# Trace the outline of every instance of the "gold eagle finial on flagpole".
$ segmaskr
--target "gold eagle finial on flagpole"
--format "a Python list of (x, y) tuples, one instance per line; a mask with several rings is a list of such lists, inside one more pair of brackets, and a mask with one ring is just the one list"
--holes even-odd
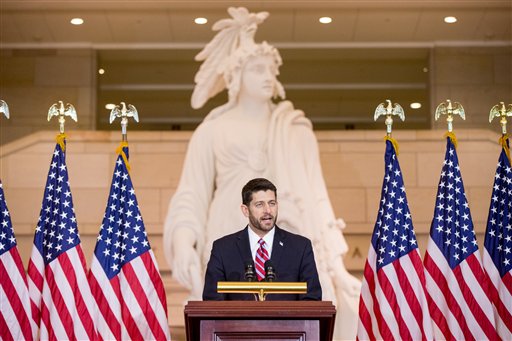
[(122, 142), (127, 142), (127, 133), (128, 117), (133, 117), (136, 122), (139, 122), (139, 119), (137, 109), (131, 104), (126, 105), (125, 102), (121, 102), (120, 105), (116, 105), (111, 111), (109, 120), (110, 124), (118, 117), (122, 118), (121, 119), (122, 137)]
[(53, 116), (59, 116), (59, 121), (58, 119), (59, 125), (60, 133), (64, 135), (65, 127), (65, 116), (68, 116), (77, 123), (77, 114), (74, 106), (68, 103), (64, 105), (63, 101), (58, 101), (58, 103), (54, 103), (50, 108), (49, 107), (47, 120), (50, 121)]
[(451, 133), (453, 130), (453, 115), (459, 115), (465, 121), (465, 112), (463, 106), (458, 102), (452, 102), (449, 98), (445, 102), (441, 102), (437, 107), (435, 113), (435, 120), (437, 121), (441, 115), (447, 115), (448, 132)]
[(499, 102), (499, 103), (495, 105), (491, 108), (489, 118), (489, 120), (490, 124), (495, 117), (500, 117), (500, 122), (502, 129), (502, 135), (506, 135), (507, 134), (507, 130), (506, 126), (507, 122), (506, 116), (512, 116), (512, 104), (508, 104), (507, 107), (504, 102)]
[(8, 105), (7, 104), (4, 100), (0, 100), (0, 113), (3, 113), (6, 117), (8, 119), (10, 118), (10, 114)]
[(378, 119), (379, 116), (386, 115), (385, 123), (386, 125), (387, 136), (391, 138), (393, 120), (392, 117), (394, 115), (398, 116), (403, 122), (405, 119), (405, 114), (403, 109), (400, 105), (396, 103), (393, 105), (391, 100), (387, 99), (387, 104), (381, 102), (377, 107), (374, 114), (374, 122)]

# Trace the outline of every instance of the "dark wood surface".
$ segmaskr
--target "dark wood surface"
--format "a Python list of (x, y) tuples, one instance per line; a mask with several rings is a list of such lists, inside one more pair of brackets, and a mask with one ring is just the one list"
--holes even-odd
[(237, 339), (246, 340), (332, 340), (336, 310), (331, 301), (266, 301), (262, 302), (256, 301), (190, 301), (185, 307), (185, 327), (188, 340), (232, 340)]

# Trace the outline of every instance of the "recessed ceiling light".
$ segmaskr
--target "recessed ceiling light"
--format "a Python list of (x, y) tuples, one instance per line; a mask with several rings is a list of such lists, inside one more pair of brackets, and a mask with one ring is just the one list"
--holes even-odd
[(323, 24), (328, 24), (332, 22), (332, 18), (330, 17), (321, 17), (320, 19), (319, 17), (319, 22)]
[(414, 102), (410, 104), (410, 108), (413, 109), (418, 109), (422, 107), (421, 103), (417, 102)]
[(428, 73), (429, 70), (428, 67), (423, 67), (422, 71), (425, 73)]
[(453, 16), (448, 16), (444, 18), (444, 22), (446, 23), (453, 24), (451, 23), (455, 23), (457, 22), (457, 18)]
[(105, 105), (105, 107), (107, 110), (111, 110), (115, 108), (116, 106), (116, 105), (112, 103), (109, 103)]
[(75, 18), (74, 18), (70, 20), (70, 23), (74, 25), (82, 25), (84, 22), (85, 21), (81, 18), (77, 18), (79, 17)]
[(201, 17), (199, 17), (194, 19), (194, 22), (199, 25), (203, 25), (207, 23), (208, 22), (207, 18)]
[(98, 73), (101, 75), (102, 75), (106, 72), (105, 71), (103, 68), (99, 68), (101, 69), (98, 69)]

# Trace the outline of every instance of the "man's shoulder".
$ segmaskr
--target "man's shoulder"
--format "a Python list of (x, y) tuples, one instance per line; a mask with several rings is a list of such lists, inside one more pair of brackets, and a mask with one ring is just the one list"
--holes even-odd
[(311, 243), (311, 242), (307, 237), (287, 231), (285, 228), (282, 228), (276, 225), (276, 235), (280, 238), (284, 238), (295, 243)]
[(221, 244), (227, 243), (239, 240), (243, 235), (243, 232), (247, 229), (245, 228), (243, 229), (242, 229), (233, 233), (221, 237), (214, 241), (214, 243)]

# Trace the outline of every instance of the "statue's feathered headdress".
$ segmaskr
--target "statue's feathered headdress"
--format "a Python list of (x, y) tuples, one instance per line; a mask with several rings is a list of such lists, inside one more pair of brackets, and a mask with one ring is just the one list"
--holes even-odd
[(226, 88), (227, 86), (224, 74), (229, 63), (228, 58), (241, 47), (249, 51), (255, 44), (254, 37), (258, 24), (262, 23), (268, 16), (268, 12), (250, 13), (247, 9), (242, 7), (238, 8), (230, 7), (227, 12), (233, 17), (230, 19), (222, 19), (216, 22), (212, 28), (215, 31), (220, 31), (216, 35), (195, 58), (196, 61), (204, 61), (195, 77), (195, 81), (196, 85), (193, 92), (191, 100), (191, 106), (195, 109), (201, 108), (206, 102), (210, 98), (214, 96)]

